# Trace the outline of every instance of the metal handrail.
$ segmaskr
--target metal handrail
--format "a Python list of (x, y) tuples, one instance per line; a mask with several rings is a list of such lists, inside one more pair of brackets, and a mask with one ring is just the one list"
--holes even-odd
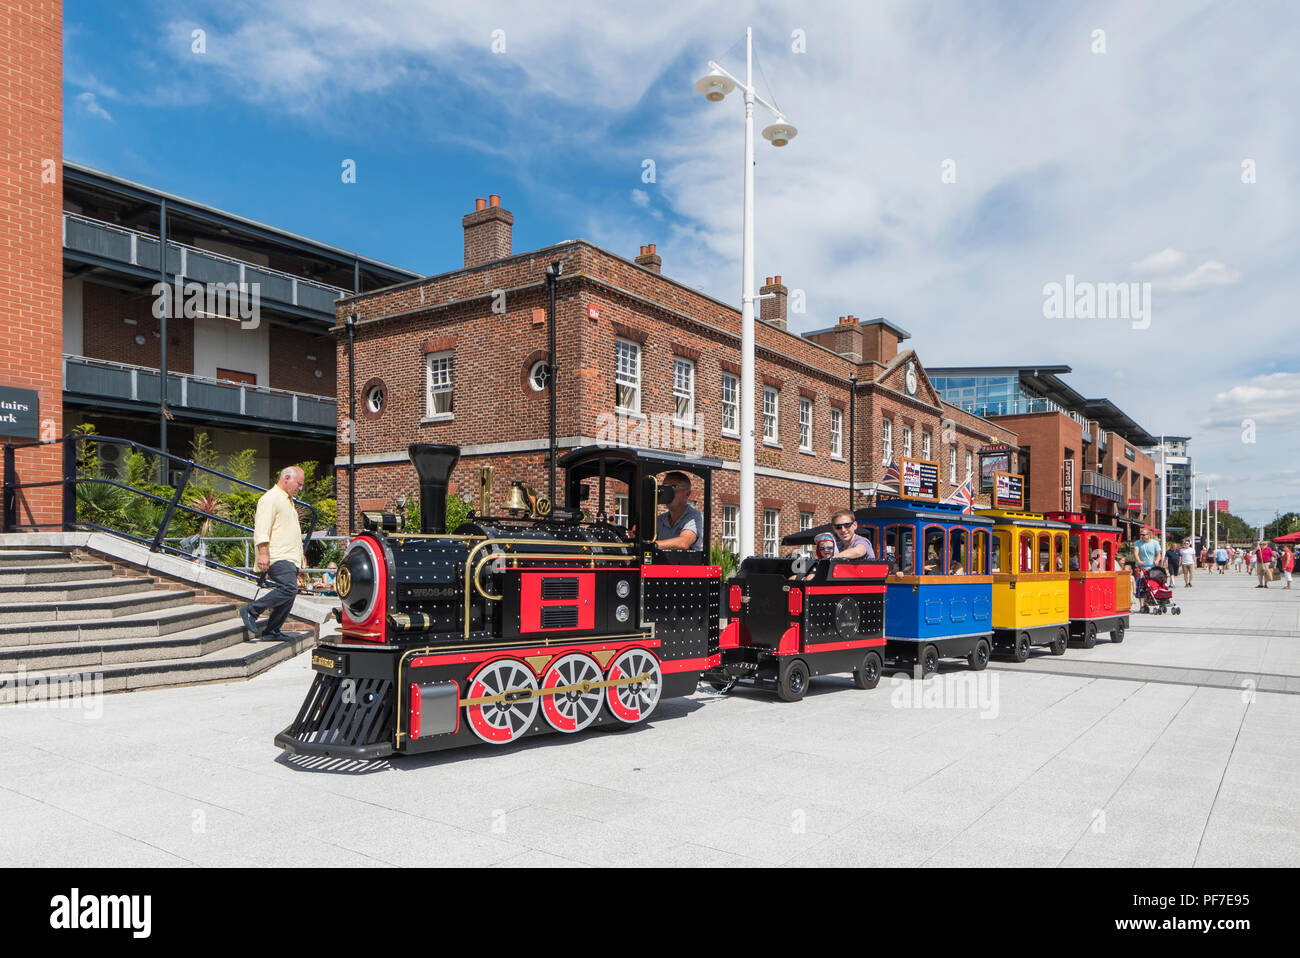
[[(62, 491), (62, 522), (24, 524), (21, 528), (38, 529), (56, 527), (63, 531), (93, 530), (106, 532), (149, 546), (151, 552), (191, 557), (189, 553), (166, 544), (166, 533), (177, 510), (252, 533), (253, 529), (229, 518), (199, 509), (181, 501), (186, 491), (191, 488), (191, 478), (196, 470), (236, 485), (261, 493), (266, 492), (261, 486), (226, 473), (130, 440), (90, 433), (66, 435), (57, 439), (3, 444), (4, 485), (3, 532), (17, 530), (17, 500), (19, 491), (60, 486)], [(149, 453), (168, 463), (168, 476), (174, 463), (183, 465), (182, 478), (169, 498), (105, 477), (79, 475), (78, 443), (88, 442), (126, 446), (133, 452)], [(77, 518), (76, 490), (79, 484), (99, 484), (113, 486), (132, 494), (167, 507), (153, 540)], [(17, 477), (16, 454), (20, 450), (61, 445), (63, 453), (63, 475), (61, 479), (22, 483)], [(305, 507), (310, 514), (310, 521), (303, 542), (310, 542), (318, 519), (315, 506), (293, 497), (294, 505)], [(257, 574), (213, 560), (205, 559), (208, 564), (248, 578), (259, 578)]]

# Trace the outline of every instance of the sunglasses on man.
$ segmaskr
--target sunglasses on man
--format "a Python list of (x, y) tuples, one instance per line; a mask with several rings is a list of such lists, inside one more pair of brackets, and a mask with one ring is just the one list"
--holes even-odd
[(840, 529), (848, 529), (854, 524), (851, 520), (850, 522), (838, 523), (833, 523), (833, 528)]

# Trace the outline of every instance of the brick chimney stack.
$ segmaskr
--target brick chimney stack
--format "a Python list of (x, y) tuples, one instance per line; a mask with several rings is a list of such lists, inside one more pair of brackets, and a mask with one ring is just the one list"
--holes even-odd
[(476, 199), (474, 212), (465, 215), (462, 220), (464, 231), (464, 264), (466, 268), (477, 266), (510, 256), (512, 245), (513, 214), (501, 207), (499, 194), (491, 194), (488, 200)]
[(646, 268), (658, 274), (662, 272), (662, 261), (660, 256), (656, 252), (656, 245), (654, 244), (640, 246), (640, 254), (635, 259), (636, 264)]
[(782, 277), (778, 275), (774, 277), (767, 277), (765, 283), (759, 290), (760, 295), (772, 293), (776, 295), (772, 298), (760, 300), (760, 320), (783, 329), (787, 329), (787, 305), (788, 289), (782, 282)]

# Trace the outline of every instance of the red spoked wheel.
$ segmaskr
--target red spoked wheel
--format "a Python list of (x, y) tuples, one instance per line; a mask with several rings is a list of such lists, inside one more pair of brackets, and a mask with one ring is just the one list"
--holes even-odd
[(541, 685), (542, 692), (563, 687), (569, 691), (542, 695), (542, 713), (549, 725), (558, 732), (573, 733), (585, 729), (597, 718), (601, 707), (602, 689), (596, 684), (602, 682), (602, 673), (596, 661), (586, 654), (574, 652), (560, 656), (551, 663), (543, 674)]
[(611, 713), (617, 720), (626, 724), (632, 724), (642, 721), (651, 714), (659, 701), (662, 685), (662, 676), (658, 660), (648, 651), (636, 647), (620, 653), (609, 666), (608, 679), (612, 681), (631, 678), (637, 681), (607, 687), (606, 701)]
[(488, 744), (505, 744), (517, 739), (529, 729), (536, 717), (538, 706), (536, 695), (538, 684), (532, 670), (522, 661), (506, 658), (489, 662), (470, 679), (467, 699), (476, 700), (487, 698), (495, 700), (466, 706), (467, 721), (474, 734)]

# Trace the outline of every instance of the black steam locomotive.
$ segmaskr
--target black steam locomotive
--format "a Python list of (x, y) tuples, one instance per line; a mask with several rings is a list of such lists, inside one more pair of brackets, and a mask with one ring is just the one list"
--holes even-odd
[[(393, 514), (367, 513), (366, 531), (353, 539), (338, 571), (341, 633), (313, 651), (314, 682), (294, 722), (275, 738), (278, 745), (294, 753), (370, 759), (397, 753), (416, 753), (481, 742), (500, 745), (546, 731), (573, 733), (603, 723), (632, 724), (644, 721), (663, 698), (691, 694), (705, 670), (719, 663), (720, 569), (707, 564), (707, 550), (662, 552), (653, 546), (659, 490), (655, 474), (675, 469), (703, 479), (705, 529), (711, 521), (712, 473), (720, 461), (639, 450), (589, 447), (573, 451), (559, 461), (566, 473), (566, 507), (555, 507), (519, 482), (511, 486), (506, 517), (476, 516), (449, 535), (442, 527), (449, 476), (460, 456), (457, 446), (414, 445), (409, 450), (420, 480), (422, 531), (404, 532)], [(612, 482), (626, 487), (634, 530), (612, 523)], [(584, 509), (594, 489), (596, 520), (591, 522)], [(491, 472), (485, 469), (480, 478), (490, 502)]]

